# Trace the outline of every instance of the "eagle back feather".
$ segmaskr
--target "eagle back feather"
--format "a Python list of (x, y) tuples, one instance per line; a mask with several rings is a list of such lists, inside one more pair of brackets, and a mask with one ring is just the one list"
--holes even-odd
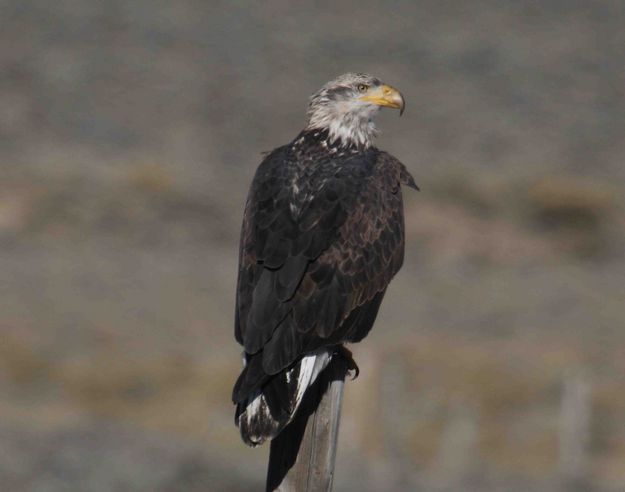
[(246, 207), (241, 238), (235, 331), (236, 338), (248, 354), (262, 353), (262, 368), (269, 375), (278, 373), (306, 352), (327, 344), (345, 341), (349, 331), (344, 324), (351, 312), (383, 292), (403, 262), (404, 234), (401, 183), (416, 188), (413, 178), (399, 161), (387, 153), (371, 148), (361, 151), (332, 147), (320, 132), (300, 135), (292, 145), (279, 148), (268, 155), (260, 165), (253, 181)]

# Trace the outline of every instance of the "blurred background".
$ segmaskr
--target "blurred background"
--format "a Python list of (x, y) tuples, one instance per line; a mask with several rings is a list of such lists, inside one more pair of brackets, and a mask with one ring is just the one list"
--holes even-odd
[(233, 338), (233, 308), (239, 228), (247, 189), (263, 152), (290, 141), (304, 125), (307, 97), (327, 81), (346, 71), (366, 71), (401, 89), (408, 103), (405, 116), (385, 111), (378, 117), (379, 145), (404, 161), (423, 191), (406, 191), (407, 263), (391, 285), (373, 332), (353, 350), (362, 375), (346, 385), (335, 482), (335, 491), (621, 491), (625, 482), (625, 101), (625, 7), (620, 0), (477, 1), (319, 2), (296, 6), (288, 1), (250, 2), (156, 1), (2, 0), (0, 12), (0, 484), (10, 491), (250, 491), (263, 489), (268, 449), (244, 447), (234, 426), (230, 392), (240, 368), (240, 350)]

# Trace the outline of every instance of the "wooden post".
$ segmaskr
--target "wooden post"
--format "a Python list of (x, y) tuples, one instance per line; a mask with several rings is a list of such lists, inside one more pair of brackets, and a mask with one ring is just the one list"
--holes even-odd
[(592, 404), (592, 388), (590, 378), (582, 368), (570, 371), (565, 375), (560, 415), (560, 430), (559, 441), (560, 445), (559, 468), (561, 482), (564, 490), (571, 491), (588, 489), (588, 477), (589, 467), (588, 447), (590, 435)]
[(267, 492), (324, 492), (331, 491), (333, 482), (341, 404), (345, 377), (348, 371), (347, 362), (341, 357), (333, 357), (330, 363), (307, 392), (294, 419), (271, 443), (267, 480)]

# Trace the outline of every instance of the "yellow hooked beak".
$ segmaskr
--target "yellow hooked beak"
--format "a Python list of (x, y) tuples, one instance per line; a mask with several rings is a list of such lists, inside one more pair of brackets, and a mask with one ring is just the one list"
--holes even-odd
[(382, 86), (371, 88), (369, 89), (366, 94), (359, 98), (359, 100), (373, 103), (381, 106), (388, 107), (400, 110), (400, 115), (404, 114), (405, 102), (401, 93), (396, 89), (388, 85), (380, 85)]

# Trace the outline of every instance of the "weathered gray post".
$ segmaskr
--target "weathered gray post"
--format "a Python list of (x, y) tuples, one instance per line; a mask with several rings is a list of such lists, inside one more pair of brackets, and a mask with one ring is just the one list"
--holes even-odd
[(332, 489), (344, 379), (348, 371), (347, 363), (340, 357), (334, 357), (328, 367), (321, 373), (313, 386), (309, 389), (294, 419), (271, 443), (267, 482), (267, 491), (292, 492), (326, 492)]
[(559, 440), (560, 444), (559, 469), (563, 489), (569, 491), (588, 489), (588, 477), (590, 466), (588, 452), (592, 414), (592, 387), (590, 378), (583, 368), (571, 369), (565, 376), (564, 381), (560, 415), (560, 427)]

